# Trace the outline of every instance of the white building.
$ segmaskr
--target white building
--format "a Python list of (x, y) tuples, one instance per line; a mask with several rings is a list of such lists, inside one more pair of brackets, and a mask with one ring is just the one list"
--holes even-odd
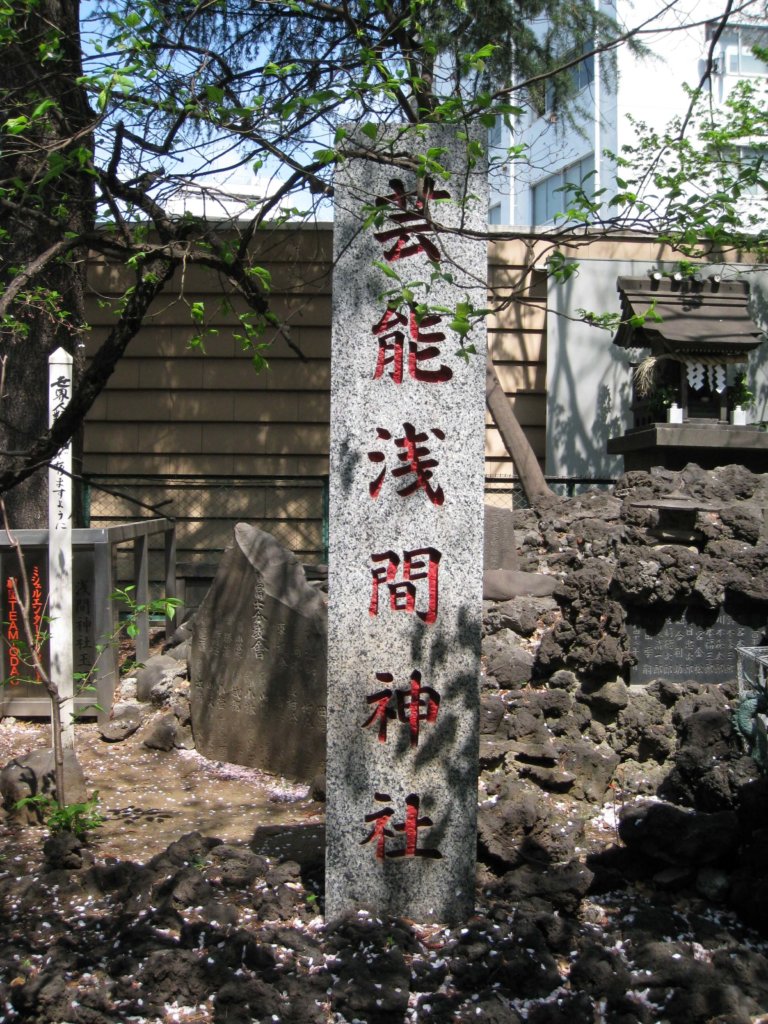
[[(510, 224), (525, 227), (556, 223), (568, 199), (561, 186), (586, 181), (585, 190), (591, 193), (604, 188), (608, 197), (616, 191), (616, 168), (608, 153), (619, 153), (623, 145), (634, 143), (635, 135), (629, 116), (660, 129), (685, 112), (690, 99), (682, 86), (698, 87), (707, 64), (714, 33), (726, 5), (722, 0), (594, 0), (601, 10), (614, 18), (623, 32), (641, 27), (638, 38), (651, 53), (638, 57), (624, 44), (611, 52), (590, 54), (572, 69), (576, 88), (574, 125), (547, 108), (548, 98), (545, 94), (518, 119), (512, 139), (507, 129), (500, 127), (491, 141), (500, 163), (493, 175), (489, 219), (491, 224)], [(721, 103), (740, 76), (766, 76), (766, 66), (752, 54), (753, 45), (768, 46), (768, 4), (763, 0), (738, 0), (713, 51), (714, 65), (709, 87), (715, 103)], [(524, 144), (524, 159), (503, 163), (504, 146)]]

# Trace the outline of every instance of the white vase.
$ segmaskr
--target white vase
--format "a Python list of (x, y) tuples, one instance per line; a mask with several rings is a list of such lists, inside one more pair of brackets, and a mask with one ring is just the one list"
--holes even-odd
[(667, 422), (671, 424), (683, 424), (683, 409), (675, 403), (672, 403), (667, 409)]
[(747, 424), (746, 414), (746, 408), (736, 405), (731, 412), (731, 424), (743, 426)]

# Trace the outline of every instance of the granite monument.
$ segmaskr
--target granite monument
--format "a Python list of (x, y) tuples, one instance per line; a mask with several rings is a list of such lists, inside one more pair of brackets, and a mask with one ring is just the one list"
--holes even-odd
[[(363, 906), (420, 920), (456, 921), (472, 912), (475, 878), (480, 633), (482, 612), (485, 326), (474, 325), (464, 348), (453, 315), (468, 298), (481, 308), (486, 302), (486, 176), (482, 162), (469, 166), (465, 144), (448, 130), (431, 129), (429, 134), (393, 140), (393, 148), (436, 152), (453, 173), (449, 181), (435, 180), (357, 156), (340, 165), (335, 188), (330, 504), (326, 913), (329, 918)], [(357, 152), (371, 142), (362, 136), (354, 139)], [(376, 213), (369, 228), (363, 223), (371, 207)]]

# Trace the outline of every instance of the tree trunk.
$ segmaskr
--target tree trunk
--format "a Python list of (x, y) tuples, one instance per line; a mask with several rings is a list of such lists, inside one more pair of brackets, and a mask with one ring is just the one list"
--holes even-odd
[[(93, 182), (87, 171), (91, 153), (91, 115), (85, 92), (77, 82), (82, 73), (79, 25), (79, 0), (39, 0), (13, 4), (13, 14), (4, 14), (6, 38), (0, 63), (0, 118), (4, 121), (27, 118), (26, 127), (4, 134), (0, 165), (0, 182), (6, 201), (0, 213), (0, 292), (5, 291), (16, 275), (67, 235), (90, 229), (95, 213)], [(48, 425), (48, 356), (59, 346), (73, 354), (75, 381), (85, 362), (80, 342), (85, 311), (86, 253), (77, 250), (44, 263), (18, 293), (0, 330), (0, 357), (5, 357), (5, 391), (0, 400), (0, 471), (8, 465), (7, 457), (28, 450)], [(5, 496), (9, 520), (14, 528), (47, 527), (47, 467), (43, 467)], [(55, 98), (55, 104), (41, 111), (44, 98)]]
[(489, 352), (486, 365), (486, 404), (514, 466), (523, 491), (530, 504), (534, 505), (542, 497), (552, 497), (553, 493), (546, 483), (543, 473), (534, 452), (515, 415), (499, 381)]

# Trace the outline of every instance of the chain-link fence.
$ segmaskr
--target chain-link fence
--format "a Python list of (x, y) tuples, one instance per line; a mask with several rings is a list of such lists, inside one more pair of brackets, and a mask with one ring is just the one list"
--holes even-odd
[[(498, 508), (517, 509), (529, 507), (529, 503), (517, 478), (506, 477), (485, 479), (485, 504)], [(606, 489), (615, 483), (615, 479), (603, 478), (545, 477), (546, 482), (555, 494), (562, 497), (571, 497), (590, 489)]]

